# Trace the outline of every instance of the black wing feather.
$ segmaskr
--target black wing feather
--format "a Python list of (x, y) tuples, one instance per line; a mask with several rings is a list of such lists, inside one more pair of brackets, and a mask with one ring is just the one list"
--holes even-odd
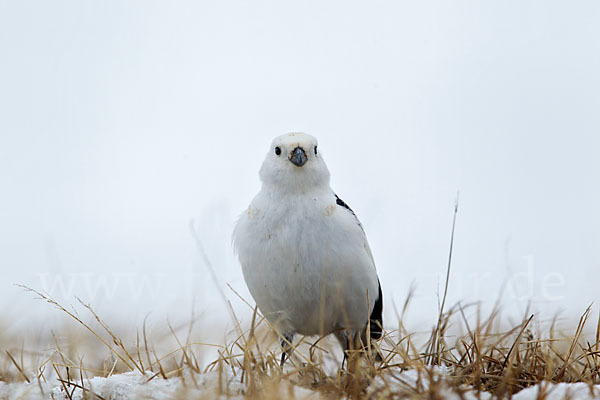
[(349, 207), (347, 203), (346, 203), (340, 198), (335, 193), (336, 203), (336, 204), (349, 210), (354, 216), (355, 214), (351, 208)]
[(370, 335), (371, 339), (377, 339), (381, 338), (383, 331), (383, 318), (382, 314), (383, 308), (383, 299), (381, 286), (378, 280), (378, 296), (375, 302), (370, 318)]

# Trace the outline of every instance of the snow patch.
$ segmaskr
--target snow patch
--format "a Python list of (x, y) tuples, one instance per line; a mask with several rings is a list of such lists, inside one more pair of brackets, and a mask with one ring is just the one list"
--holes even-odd
[[(246, 387), (240, 381), (240, 377), (233, 374), (231, 370), (213, 371), (203, 374), (183, 373), (183, 376), (166, 379), (149, 372), (144, 375), (138, 372), (130, 372), (106, 377), (96, 377), (69, 385), (58, 382), (8, 383), (0, 382), (0, 400), (11, 399), (33, 400), (54, 398), (58, 400), (94, 398), (93, 393), (106, 399), (117, 400), (143, 399), (156, 400), (192, 398), (229, 399), (235, 400), (244, 398)], [(379, 398), (407, 396), (425, 392), (433, 385), (438, 385), (437, 391), (442, 399), (455, 400), (490, 400), (494, 397), (490, 393), (473, 391), (466, 386), (455, 389), (445, 384), (444, 376), (450, 372), (444, 368), (437, 367), (432, 370), (410, 370), (379, 375), (374, 380), (368, 390), (367, 397)], [(568, 399), (587, 400), (600, 399), (600, 385), (591, 386), (584, 383), (558, 383), (543, 382), (537, 385), (523, 390), (515, 394), (511, 399), (518, 400), (534, 400), (542, 397), (547, 400), (557, 400)], [(322, 397), (318, 392), (283, 382), (269, 389), (278, 390), (281, 398), (310, 399), (318, 399)]]
[[(97, 395), (105, 399), (120, 400), (146, 399), (151, 400), (179, 399), (190, 398), (231, 399), (235, 400), (244, 398), (245, 390), (245, 385), (240, 382), (240, 376), (234, 376), (231, 370), (213, 371), (203, 374), (184, 373), (182, 377), (166, 379), (149, 372), (145, 375), (138, 372), (130, 372), (106, 377), (96, 377), (82, 381), (76, 381), (70, 385), (59, 382), (47, 383), (8, 383), (0, 382), (0, 400), (14, 399), (31, 400), (52, 398), (56, 400), (81, 400), (91, 398)], [(272, 389), (280, 390), (281, 398), (312, 399), (319, 399), (319, 394), (311, 390), (285, 383), (283, 383)]]
[(548, 382), (539, 383), (541, 384), (524, 389), (516, 394), (511, 398), (514, 400), (534, 400), (540, 398), (547, 400), (562, 400), (566, 399), (581, 400), (589, 400), (600, 399), (600, 385), (589, 385), (585, 383), (560, 383), (556, 384)]

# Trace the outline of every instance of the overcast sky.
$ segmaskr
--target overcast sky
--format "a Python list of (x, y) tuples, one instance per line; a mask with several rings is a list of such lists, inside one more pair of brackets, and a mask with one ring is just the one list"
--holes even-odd
[[(491, 304), (499, 294), (517, 315), (530, 301), (548, 317), (560, 310), (573, 319), (598, 298), (600, 250), (600, 3), (596, 1), (494, 1), (248, 2), (146, 1), (0, 1), (0, 262), (2, 270), (0, 300), (5, 319), (14, 314), (23, 323), (51, 313), (48, 308), (12, 284), (18, 283), (44, 290), (69, 305), (77, 294), (111, 318), (141, 319), (150, 311), (158, 318), (187, 315), (193, 307), (209, 316), (224, 308), (217, 284), (242, 315), (247, 311), (226, 284), (249, 297), (229, 240), (236, 219), (259, 189), (258, 170), (273, 137), (288, 131), (303, 131), (316, 136), (332, 175), (332, 188), (355, 210), (367, 231), (383, 286), (387, 321), (393, 320), (395, 303), (400, 307), (411, 285), (417, 287), (410, 323), (433, 322), (447, 259), (454, 200), (461, 191), (450, 292), (451, 303), (477, 301)], [(217, 275), (214, 282), (188, 227), (193, 220), (201, 244)]]

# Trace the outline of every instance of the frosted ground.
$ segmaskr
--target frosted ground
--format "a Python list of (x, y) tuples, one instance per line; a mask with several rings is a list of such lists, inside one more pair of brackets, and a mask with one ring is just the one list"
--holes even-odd
[[(239, 382), (239, 377), (233, 376), (229, 370), (220, 373), (216, 371), (203, 374), (192, 377), (188, 374), (185, 379), (173, 378), (168, 380), (158, 379), (148, 380), (156, 374), (149, 373), (145, 375), (135, 372), (116, 375), (106, 378), (95, 378), (77, 382), (73, 385), (54, 383), (17, 383), (7, 384), (0, 382), (0, 399), (9, 399), (36, 400), (46, 398), (52, 398), (56, 400), (77, 400), (98, 397), (106, 399), (119, 400), (149, 399), (158, 400), (191, 398), (206, 399), (220, 398), (245, 399), (246, 387)], [(584, 383), (558, 384), (544, 382), (523, 390), (512, 397), (513, 400), (534, 400), (542, 398), (546, 400), (562, 400), (566, 399), (589, 400), (600, 398), (600, 385), (590, 386)], [(393, 395), (410, 397), (412, 393), (428, 390), (417, 371), (405, 371), (376, 379), (365, 398), (385, 398)], [(266, 393), (269, 398), (319, 399), (328, 397), (306, 388), (282, 383), (274, 387), (268, 387)], [(463, 387), (458, 391), (442, 386), (440, 394), (447, 400), (486, 400), (494, 398), (491, 394), (483, 392), (478, 393)], [(443, 370), (440, 374), (439, 378), (443, 383)]]

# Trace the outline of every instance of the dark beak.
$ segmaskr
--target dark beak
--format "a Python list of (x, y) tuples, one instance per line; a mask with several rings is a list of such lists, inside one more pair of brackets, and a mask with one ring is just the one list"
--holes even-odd
[(297, 147), (291, 152), (290, 157), (290, 161), (295, 165), (299, 167), (301, 167), (306, 163), (307, 159), (306, 154), (303, 148), (299, 147)]

